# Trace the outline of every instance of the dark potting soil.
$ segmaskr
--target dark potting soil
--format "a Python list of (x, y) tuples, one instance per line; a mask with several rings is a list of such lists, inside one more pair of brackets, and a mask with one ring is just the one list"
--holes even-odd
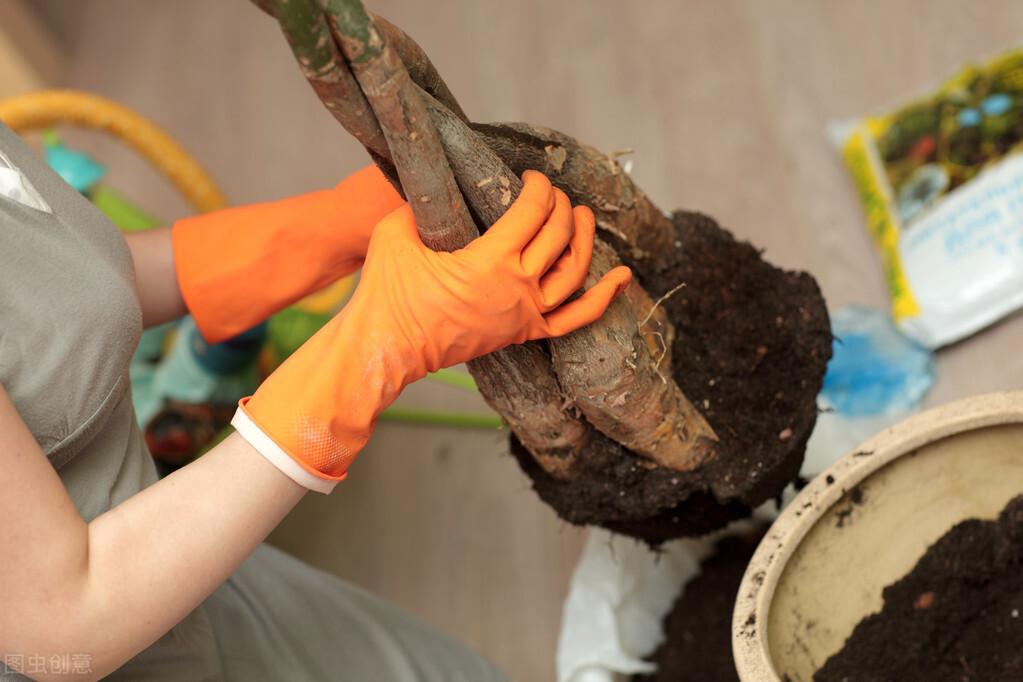
[(750, 509), (779, 494), (797, 475), (817, 414), (816, 399), (831, 352), (832, 339), (825, 303), (814, 279), (806, 273), (783, 271), (766, 262), (752, 245), (737, 240), (707, 215), (678, 211), (674, 216), (680, 247), (654, 272), (637, 271), (637, 275), (654, 300), (682, 283), (686, 285), (662, 304), (676, 328), (673, 356), (674, 379), (720, 437), (715, 457), (700, 468), (684, 473), (662, 468), (647, 468), (647, 461), (598, 433), (582, 458), (578, 473), (568, 482), (559, 481), (543, 471), (513, 437), (512, 450), (542, 499), (570, 523), (598, 525), (654, 543), (677, 537), (702, 534), (749, 514)]
[(744, 572), (766, 529), (765, 525), (749, 534), (725, 538), (716, 545), (714, 553), (702, 563), (700, 572), (685, 588), (664, 620), (665, 640), (649, 658), (659, 666), (654, 674), (633, 676), (633, 682), (739, 682), (732, 655), (732, 611)]
[(860, 621), (841, 650), (829, 659), (814, 676), (814, 682), (994, 682), (1023, 680), (1023, 495), (1012, 500), (996, 521), (968, 520), (960, 523), (932, 545), (908, 575), (884, 589), (882, 610)]

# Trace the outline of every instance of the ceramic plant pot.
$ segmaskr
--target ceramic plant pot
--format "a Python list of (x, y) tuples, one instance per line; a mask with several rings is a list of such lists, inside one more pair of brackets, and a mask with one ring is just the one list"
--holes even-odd
[(883, 589), (909, 572), (929, 546), (960, 521), (970, 518), (994, 518), (1010, 499), (1023, 492), (1023, 391), (977, 396), (927, 411), (888, 428), (846, 455), (812, 481), (783, 511), (760, 544), (745, 574), (733, 616), (733, 650), (740, 679), (744, 682), (810, 682), (815, 671), (840, 648), (862, 618), (881, 609)]

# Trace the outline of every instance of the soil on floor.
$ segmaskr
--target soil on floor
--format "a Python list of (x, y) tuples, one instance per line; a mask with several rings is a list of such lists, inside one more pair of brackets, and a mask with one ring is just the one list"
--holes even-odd
[(814, 676), (814, 682), (979, 682), (1023, 680), (1023, 495), (1009, 502), (997, 521), (968, 520), (960, 523), (932, 545), (908, 575), (884, 589), (882, 610), (860, 621), (841, 650), (828, 660)]
[(633, 682), (739, 682), (732, 655), (732, 611), (744, 572), (761, 538), (766, 530), (766, 525), (746, 535), (724, 538), (717, 545), (713, 554), (702, 563), (700, 573), (688, 583), (665, 619), (665, 640), (649, 658), (659, 667), (654, 674), (633, 676)]
[(738, 241), (707, 215), (680, 211), (674, 215), (679, 247), (653, 272), (636, 270), (642, 284), (655, 300), (681, 283), (686, 284), (663, 303), (678, 333), (672, 349), (674, 376), (683, 392), (704, 415), (720, 439), (715, 458), (695, 471), (682, 473), (662, 468), (647, 468), (647, 461), (598, 434), (587, 450), (577, 476), (569, 482), (558, 481), (544, 472), (513, 438), (512, 450), (542, 499), (570, 523), (599, 525), (655, 544), (671, 538), (705, 533), (749, 514), (752, 508), (779, 494), (797, 475), (817, 414), (816, 399), (831, 352), (832, 340), (825, 303), (814, 279), (806, 273), (783, 271), (766, 262), (751, 244)]

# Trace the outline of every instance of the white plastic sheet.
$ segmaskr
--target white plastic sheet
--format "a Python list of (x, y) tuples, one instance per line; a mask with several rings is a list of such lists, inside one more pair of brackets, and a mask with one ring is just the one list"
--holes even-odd
[(564, 606), (562, 630), (557, 654), (557, 677), (560, 682), (612, 682), (617, 673), (628, 674), (653, 671), (653, 665), (642, 660), (663, 638), (662, 619), (673, 604), (683, 584), (697, 574), (700, 562), (713, 546), (709, 540), (685, 540), (669, 543), (659, 555), (637, 541), (596, 528), (591, 530), (581, 558), (572, 579), (569, 595)]

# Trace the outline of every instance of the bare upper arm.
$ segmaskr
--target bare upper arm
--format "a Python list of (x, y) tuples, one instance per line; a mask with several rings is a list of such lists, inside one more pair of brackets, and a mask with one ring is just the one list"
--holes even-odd
[(133, 261), (136, 280), (136, 288), (139, 298), (145, 327), (150, 327), (179, 318), (188, 312), (178, 284), (174, 261), (171, 228), (165, 227), (146, 231), (129, 233), (125, 236)]
[(22, 633), (35, 630), (33, 623), (54, 618), (49, 602), (58, 598), (73, 576), (85, 574), (88, 537), (87, 527), (56, 473), (22, 419), (4, 387), (0, 384), (0, 547), (4, 547), (4, 559), (0, 564), (0, 652), (17, 653)]

